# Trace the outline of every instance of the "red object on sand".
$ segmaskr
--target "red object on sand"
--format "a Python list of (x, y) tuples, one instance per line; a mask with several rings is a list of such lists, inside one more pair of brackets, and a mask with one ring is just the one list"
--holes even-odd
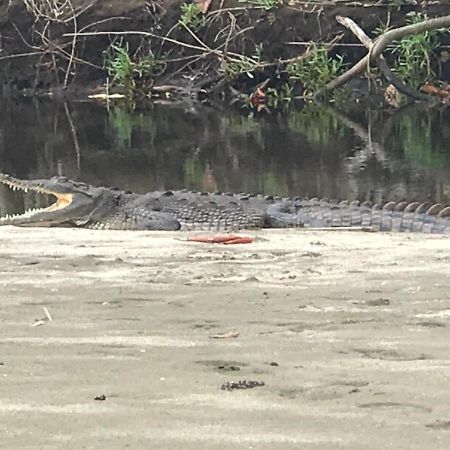
[(200, 235), (196, 236), (188, 237), (188, 241), (204, 243), (213, 243), (230, 245), (231, 244), (248, 244), (253, 242), (254, 238), (248, 236), (230, 235)]

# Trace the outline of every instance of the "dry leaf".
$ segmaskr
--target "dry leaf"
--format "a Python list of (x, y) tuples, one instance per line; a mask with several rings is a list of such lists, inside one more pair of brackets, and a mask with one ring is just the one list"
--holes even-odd
[(392, 107), (395, 108), (399, 108), (400, 106), (401, 98), (400, 94), (394, 85), (390, 84), (386, 89), (384, 93), (384, 97), (386, 102)]
[(450, 98), (450, 92), (447, 87), (443, 89), (437, 87), (428, 83), (427, 83), (422, 86), (420, 90), (430, 95), (442, 98), (443, 99), (449, 100)]
[(201, 11), (204, 15), (207, 12), (210, 6), (212, 0), (197, 0), (197, 3), (200, 8)]
[(251, 103), (255, 106), (260, 105), (265, 103), (265, 98), (266, 96), (263, 90), (262, 89), (258, 87), (252, 94), (250, 98)]

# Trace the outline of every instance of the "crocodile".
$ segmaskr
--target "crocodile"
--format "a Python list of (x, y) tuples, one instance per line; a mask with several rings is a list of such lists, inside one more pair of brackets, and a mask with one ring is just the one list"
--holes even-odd
[(24, 180), (0, 173), (0, 182), (13, 190), (32, 191), (55, 198), (50, 206), (29, 210), (22, 214), (0, 217), (0, 225), (34, 226), (47, 227), (59, 226), (117, 230), (227, 230), (300, 227), (309, 228), (350, 227), (361, 227), (376, 231), (405, 231), (450, 234), (450, 206), (402, 201), (375, 205), (368, 201), (335, 201), (326, 199), (294, 197), (290, 198), (247, 194), (196, 192), (186, 190), (172, 191), (156, 191), (140, 194), (108, 187), (99, 187), (61, 177), (46, 179)]

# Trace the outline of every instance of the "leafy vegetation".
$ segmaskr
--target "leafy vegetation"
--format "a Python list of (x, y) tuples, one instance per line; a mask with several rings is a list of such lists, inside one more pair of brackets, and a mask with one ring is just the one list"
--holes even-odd
[(294, 97), (295, 96), (294, 91), (294, 87), (288, 83), (283, 83), (280, 89), (268, 88), (267, 90), (268, 106), (283, 110), (287, 108)]
[(327, 49), (322, 46), (314, 46), (305, 57), (287, 66), (287, 71), (291, 79), (295, 81), (299, 81), (303, 87), (303, 95), (306, 96), (314, 93), (323, 88), (326, 84), (337, 76), (341, 72), (344, 67), (343, 58), (339, 55), (334, 58), (329, 58)]
[[(439, 42), (438, 35), (449, 31), (447, 30), (433, 30), (409, 36), (394, 42), (388, 47), (387, 51), (395, 57), (395, 63), (393, 67), (394, 72), (405, 82), (416, 88), (426, 82), (436, 77), (432, 69), (431, 59), (434, 52), (439, 47)], [(426, 14), (417, 14), (407, 21), (409, 25), (419, 23), (427, 19)], [(389, 27), (381, 26), (374, 31), (377, 36), (389, 30)]]
[(206, 21), (205, 17), (201, 10), (200, 6), (196, 3), (183, 3), (181, 6), (181, 15), (179, 21), (183, 25), (187, 27), (193, 31), (196, 31), (205, 25)]
[(110, 50), (105, 57), (105, 67), (109, 75), (113, 80), (116, 85), (125, 88), (126, 94), (132, 94), (135, 90), (140, 79), (145, 78), (152, 77), (163, 72), (165, 68), (165, 63), (155, 57), (154, 53), (150, 49), (146, 56), (138, 59), (133, 59), (130, 53), (128, 44), (121, 44), (119, 45), (113, 44)]
[[(440, 31), (434, 30), (406, 37), (403, 39), (392, 44), (389, 49), (397, 58), (394, 70), (403, 80), (416, 87), (435, 76), (431, 68), (430, 57), (439, 45), (438, 35)], [(427, 18), (426, 15), (419, 14), (409, 21), (409, 24), (421, 22)]]
[(241, 59), (233, 58), (223, 64), (223, 70), (228, 79), (234, 79), (244, 74), (250, 78), (254, 78), (253, 72), (260, 66), (261, 61), (262, 45), (257, 45), (255, 48), (255, 52), (252, 57), (248, 57), (243, 55)]

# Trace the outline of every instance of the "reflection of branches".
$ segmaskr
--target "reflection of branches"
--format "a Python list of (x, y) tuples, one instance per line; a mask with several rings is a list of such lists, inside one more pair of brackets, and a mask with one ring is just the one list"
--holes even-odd
[[(425, 144), (418, 139), (418, 135), (413, 135), (408, 149), (408, 142), (403, 133), (399, 133), (398, 126), (405, 117), (411, 116), (420, 118), (425, 115), (420, 113), (431, 109), (429, 103), (411, 103), (396, 111), (385, 120), (377, 142), (373, 142), (370, 130), (370, 119), (368, 129), (328, 106), (326, 110), (345, 126), (350, 128), (364, 143), (364, 147), (356, 152), (354, 156), (348, 159), (346, 165), (350, 182), (355, 182), (355, 176), (370, 158), (374, 158), (394, 174), (406, 167), (411, 168), (403, 159), (397, 159), (389, 156), (384, 144), (400, 136), (403, 146), (403, 153), (407, 159), (414, 158), (423, 164), (419, 168), (415, 166), (415, 173), (424, 175), (430, 181), (434, 191), (433, 196), (437, 201), (448, 201), (444, 193), (444, 185), (447, 179), (445, 169), (430, 171), (429, 161), (434, 148), (430, 140)], [(396, 189), (402, 188), (399, 198), (411, 195), (404, 190), (408, 189), (408, 183), (399, 180), (396, 185)], [(423, 193), (420, 189), (414, 191), (414, 197), (424, 199)], [(409, 128), (412, 132), (421, 128), (413, 125)], [(434, 163), (437, 168), (441, 160), (437, 160)], [(427, 160), (423, 159), (425, 153)], [(425, 136), (424, 132), (419, 136)], [(394, 190), (395, 185), (391, 188)]]
[(429, 110), (436, 105), (430, 105), (430, 103), (410, 103), (398, 109), (392, 114), (388, 118), (384, 123), (381, 135), (380, 140), (382, 144), (388, 140), (394, 127), (399, 121), (403, 116), (410, 114), (414, 111), (418, 110), (422, 110), (425, 112)]
[(350, 172), (356, 172), (360, 169), (362, 164), (366, 163), (370, 158), (374, 157), (385, 166), (391, 166), (390, 162), (383, 145), (372, 140), (371, 132), (362, 126), (331, 107), (326, 107), (327, 111), (337, 119), (341, 123), (352, 130), (356, 136), (358, 136), (364, 144), (364, 147), (357, 151), (353, 157), (348, 160), (348, 168)]
[(78, 139), (76, 129), (69, 110), (68, 106), (66, 102), (64, 102), (64, 107), (66, 116), (71, 132), (74, 146), (76, 154), (77, 168), (79, 170), (80, 170), (81, 164), (81, 153)]

